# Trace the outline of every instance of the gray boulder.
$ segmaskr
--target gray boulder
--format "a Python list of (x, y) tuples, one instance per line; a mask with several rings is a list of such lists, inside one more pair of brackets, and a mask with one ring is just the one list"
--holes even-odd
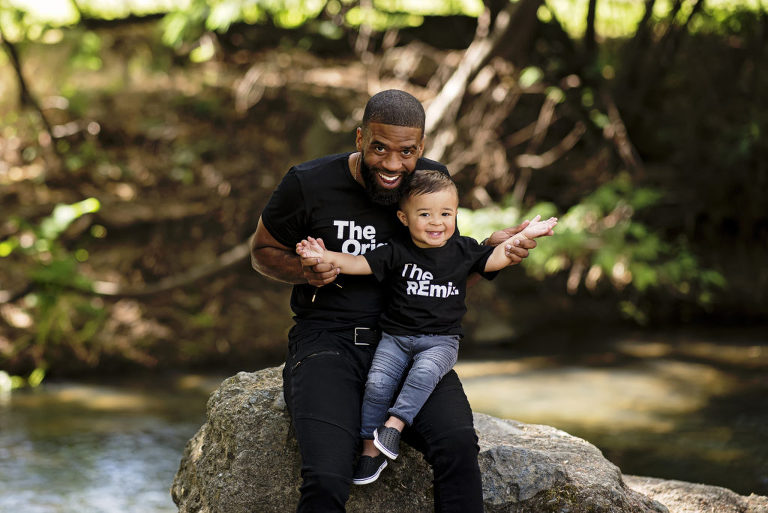
[[(242, 372), (224, 381), (207, 403), (207, 421), (187, 444), (170, 493), (180, 513), (216, 513), (287, 512), (295, 510), (298, 497), (300, 460), (283, 398), (280, 367), (252, 373)], [(582, 440), (550, 427), (524, 424), (476, 413), (474, 423), (480, 439), (480, 463), (486, 512), (545, 513), (645, 513), (669, 511), (662, 504), (626, 486), (619, 469), (605, 459), (597, 448)], [(347, 507), (348, 512), (433, 512), (430, 469), (418, 452), (404, 445), (399, 458), (388, 467), (376, 483), (353, 488)]]

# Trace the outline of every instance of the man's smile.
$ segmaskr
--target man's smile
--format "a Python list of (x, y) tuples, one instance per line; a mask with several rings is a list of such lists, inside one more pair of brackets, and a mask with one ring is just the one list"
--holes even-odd
[(398, 186), (402, 180), (403, 175), (400, 173), (393, 175), (386, 174), (378, 170), (376, 173), (382, 185), (387, 188), (393, 188)]

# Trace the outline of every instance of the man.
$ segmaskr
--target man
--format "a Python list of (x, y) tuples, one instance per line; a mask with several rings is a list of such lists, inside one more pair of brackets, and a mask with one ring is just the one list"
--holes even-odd
[[(262, 214), (251, 242), (252, 267), (267, 277), (294, 284), (291, 300), (295, 323), (289, 334), (289, 352), (283, 372), (285, 398), (293, 421), (302, 460), (302, 479), (298, 512), (343, 512), (348, 497), (359, 441), (361, 405), (367, 374), (379, 338), (378, 319), (384, 307), (384, 290), (372, 276), (338, 276), (338, 270), (314, 259), (299, 260), (295, 252), (295, 244), (309, 235), (321, 240), (331, 250), (360, 255), (386, 241), (402, 228), (394, 213), (405, 178), (417, 168), (447, 171), (443, 165), (421, 157), (424, 147), (425, 112), (419, 101), (404, 91), (388, 90), (374, 95), (366, 105), (362, 125), (356, 132), (356, 152), (323, 157), (291, 168), (271, 197)], [(436, 512), (479, 513), (483, 511), (480, 473), (477, 460), (478, 446), (470, 407), (455, 370), (444, 376), (402, 439), (423, 453), (433, 469)], [(519, 263), (537, 243), (527, 239), (511, 249), (511, 257)], [(494, 233), (487, 242), (496, 245), (525, 228), (526, 224)]]

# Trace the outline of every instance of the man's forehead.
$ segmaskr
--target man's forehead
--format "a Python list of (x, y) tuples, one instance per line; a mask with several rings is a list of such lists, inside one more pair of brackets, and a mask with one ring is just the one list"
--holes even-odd
[(422, 130), (416, 127), (410, 127), (377, 123), (370, 123), (364, 131), (370, 143), (380, 143), (388, 146), (403, 147), (415, 147), (419, 145), (423, 139)]

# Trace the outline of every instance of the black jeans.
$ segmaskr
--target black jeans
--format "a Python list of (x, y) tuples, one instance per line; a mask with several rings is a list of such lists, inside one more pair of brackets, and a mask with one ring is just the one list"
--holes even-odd
[[(285, 398), (291, 414), (302, 461), (302, 483), (298, 512), (344, 512), (349, 495), (355, 459), (360, 449), (361, 406), (368, 371), (376, 346), (355, 346), (353, 331), (327, 331), (294, 327), (289, 336), (289, 353), (283, 373)], [(481, 480), (477, 457), (479, 450), (470, 407), (456, 372), (451, 370), (439, 383), (410, 427), (406, 428), (402, 437), (404, 441), (424, 454), (426, 461), (433, 467), (435, 511), (441, 513), (483, 513)]]

